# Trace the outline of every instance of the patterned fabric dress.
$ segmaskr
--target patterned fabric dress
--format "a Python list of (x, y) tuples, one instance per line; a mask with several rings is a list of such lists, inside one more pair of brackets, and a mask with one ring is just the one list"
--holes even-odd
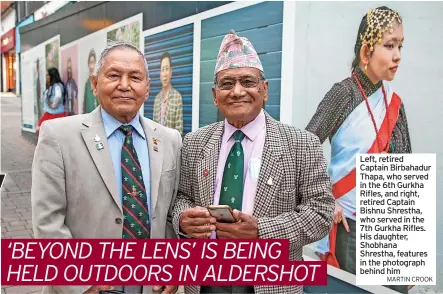
[[(364, 98), (359, 89), (357, 84), (353, 78), (350, 77), (340, 82), (335, 84), (325, 96), (318, 107), (316, 112), (305, 129), (317, 135), (322, 144), (328, 137), (330, 141), (344, 121), (349, 115), (360, 103), (364, 102)], [(411, 153), (411, 146), (407, 120), (404, 105), (401, 104), (397, 123), (394, 129), (390, 143), (390, 148), (388, 153)], [(368, 97), (378, 90), (383, 85), (381, 81), (374, 85), (361, 69), (357, 68), (355, 72), (365, 92)]]
[[(333, 182), (333, 193), (337, 203), (342, 206), (344, 215), (350, 227), (350, 233), (346, 232), (342, 224), (335, 225), (330, 235), (316, 243), (315, 250), (320, 253), (325, 255), (325, 259), (330, 264), (355, 274), (356, 247), (355, 233), (356, 206), (355, 183), (355, 153), (379, 153), (376, 139), (375, 132), (365, 100), (355, 79), (352, 76), (338, 83), (334, 84), (319, 105), (315, 114), (305, 129), (317, 135), (322, 143), (328, 138), (331, 143), (331, 161), (328, 168), (328, 172)], [(411, 153), (411, 145), (406, 115), (403, 103), (399, 97), (386, 82), (381, 81), (374, 85), (361, 69), (357, 67), (354, 71), (367, 97), (376, 120), (378, 120), (377, 128), (381, 135), (381, 126), (389, 120), (392, 124), (385, 129), (392, 129), (392, 135), (389, 145), (388, 153)], [(388, 93), (387, 97), (390, 120), (386, 115), (386, 109), (383, 98), (382, 84)], [(389, 286), (400, 292), (407, 292), (406, 286)], [(384, 133), (386, 144), (389, 132)], [(377, 106), (378, 113), (374, 112)], [(343, 189), (347, 185), (349, 189)], [(347, 181), (344, 185), (339, 185)]]

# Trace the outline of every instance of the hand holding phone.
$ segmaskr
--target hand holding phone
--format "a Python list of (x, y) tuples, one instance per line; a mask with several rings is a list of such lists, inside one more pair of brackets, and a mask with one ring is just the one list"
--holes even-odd
[[(222, 221), (217, 220), (216, 227), (216, 232), (217, 238), (224, 239), (255, 239), (259, 237), (258, 230), (258, 219), (255, 217), (246, 213), (240, 212), (242, 211), (228, 209), (224, 208), (226, 212), (232, 212), (231, 216), (227, 216), (223, 212)], [(217, 213), (220, 214), (221, 208), (219, 208)], [(222, 223), (227, 221), (231, 223)], [(214, 218), (216, 218), (215, 213), (214, 211)]]
[(207, 207), (207, 208), (210, 214), (215, 218), (216, 218), (217, 222), (228, 223), (233, 223), (237, 221), (233, 215), (233, 211), (230, 206), (226, 205), (211, 205)]
[(210, 214), (206, 208), (197, 206), (198, 207), (189, 208), (184, 210), (180, 218), (180, 227), (181, 231), (185, 233), (188, 237), (197, 238), (207, 238), (211, 236), (211, 232), (215, 230), (215, 226), (207, 224), (214, 224), (216, 220), (210, 216)]

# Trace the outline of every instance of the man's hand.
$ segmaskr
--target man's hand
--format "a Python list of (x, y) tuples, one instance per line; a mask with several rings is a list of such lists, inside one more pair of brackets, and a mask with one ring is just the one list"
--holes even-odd
[(334, 219), (334, 223), (337, 224), (343, 221), (343, 224), (347, 232), (350, 232), (349, 226), (346, 220), (346, 217), (344, 216), (343, 209), (337, 202), (335, 202)]
[(114, 287), (110, 286), (92, 286), (83, 294), (97, 294), (101, 291), (108, 290), (114, 290)]
[(254, 239), (258, 238), (258, 222), (256, 218), (252, 216), (248, 215), (237, 210), (233, 211), (234, 218), (238, 220), (237, 222), (233, 223), (216, 223), (216, 229), (217, 237), (221, 239), (225, 238), (230, 239), (235, 239), (233, 238), (242, 239)]
[(209, 211), (205, 208), (199, 206), (191, 208), (184, 210), (180, 218), (180, 226), (181, 230), (189, 236), (193, 238), (208, 238), (211, 236), (211, 232), (216, 230), (216, 226), (215, 228), (216, 219), (210, 216)]
[[(173, 294), (177, 292), (178, 290), (178, 286), (154, 286), (153, 288), (153, 292), (156, 292), (164, 294)], [(161, 291), (162, 290), (164, 291)]]

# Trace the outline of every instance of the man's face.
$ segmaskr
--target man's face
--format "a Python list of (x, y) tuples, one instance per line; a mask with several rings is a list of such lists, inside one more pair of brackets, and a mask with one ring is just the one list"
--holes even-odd
[(260, 70), (253, 68), (240, 68), (236, 69), (228, 69), (217, 73), (216, 86), (212, 88), (215, 106), (219, 108), (221, 112), (228, 121), (252, 121), (260, 112), (264, 103), (268, 98), (267, 96), (268, 82), (260, 79)]
[(104, 59), (104, 63), (99, 73), (98, 77), (92, 76), (91, 80), (94, 94), (98, 99), (104, 110), (113, 116), (118, 120), (122, 122), (128, 122), (132, 120), (148, 96), (149, 92), (150, 83), (147, 77), (143, 59), (137, 52), (131, 49), (119, 47), (110, 51)]
[(169, 58), (166, 57), (161, 60), (160, 69), (160, 77), (162, 85), (163, 88), (167, 88), (170, 84), (170, 82), (172, 74), (172, 70)]
[(71, 80), (72, 78), (72, 62), (70, 61), (68, 61), (67, 66), (67, 72), (68, 80)]

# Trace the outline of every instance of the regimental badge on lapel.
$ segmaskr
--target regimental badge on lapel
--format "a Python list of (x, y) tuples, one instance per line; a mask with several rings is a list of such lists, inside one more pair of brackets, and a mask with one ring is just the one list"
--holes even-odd
[(152, 140), (153, 138), (153, 150), (156, 152), (158, 152), (158, 143), (157, 145), (158, 141), (157, 139), (153, 137)]
[(96, 142), (95, 146), (96, 144), (96, 149), (99, 150), (103, 149), (104, 147), (103, 143), (102, 143), (100, 138), (97, 133), (94, 138), (95, 143)]

